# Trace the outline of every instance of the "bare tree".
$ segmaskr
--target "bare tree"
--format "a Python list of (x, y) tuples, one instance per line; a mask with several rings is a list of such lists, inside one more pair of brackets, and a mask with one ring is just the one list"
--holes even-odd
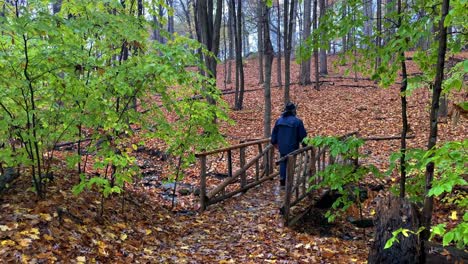
[(265, 5), (264, 6), (263, 0), (258, 0), (257, 4), (258, 20), (257, 34), (258, 42), (257, 41), (258, 48), (259, 78), (259, 84), (265, 83), (264, 82), (263, 61), (263, 54), (264, 46), (263, 33), (264, 35), (263, 28), (263, 23), (264, 25), (263, 16), (263, 9)]
[[(381, 36), (382, 32), (382, 0), (377, 0), (377, 4), (376, 13), (377, 11), (376, 18), (377, 16), (376, 28), (377, 32), (376, 33), (376, 45), (377, 49), (380, 49), (382, 42)], [(375, 66), (375, 70), (377, 70), (379, 66), (380, 68), (381, 60), (380, 55), (377, 55), (376, 60)]]
[[(167, 12), (168, 16), (168, 25), (167, 23), (168, 31), (171, 34), (175, 33), (174, 32), (174, 17), (173, 12)], [(166, 2), (169, 9), (173, 9), (174, 7), (174, 0), (165, 0), (168, 2)]]
[[(321, 34), (320, 60), (320, 74), (326, 75), (328, 74), (327, 63), (326, 45), (325, 40), (325, 34), (323, 31)], [(326, 4), (325, 0), (320, 0), (319, 5), (320, 3), (320, 22), (324, 18), (326, 9)]]
[(284, 104), (288, 103), (290, 100), (290, 63), (292, 44), (292, 36), (294, 23), (295, 19), (294, 20), (295, 14), (295, 0), (287, 1), (284, 1), (284, 43), (285, 51), (284, 49), (285, 65), (285, 77), (284, 100)]
[(191, 4), (192, 6), (192, 1), (190, 0), (179, 0), (180, 5), (182, 9), (189, 32), (189, 35), (192, 40), (194, 38), (194, 34), (193, 32), (191, 14), (189, 10)]
[[(436, 145), (438, 134), (438, 120), (439, 102), (442, 90), (442, 84), (444, 77), (445, 56), (447, 48), (447, 27), (444, 25), (445, 19), (449, 11), (450, 5), (450, 0), (443, 0), (441, 10), (441, 18), (439, 22), (438, 35), (437, 37), (439, 42), (437, 63), (436, 66), (436, 74), (432, 91), (432, 100), (430, 118), (430, 134), (427, 149), (431, 149)], [(432, 187), (432, 183), (434, 176), (434, 162), (429, 162), (426, 167), (426, 171), (425, 176), (426, 176), (425, 193), (424, 205), (422, 213), (422, 224), (425, 228), (422, 234), (422, 239), (425, 241), (429, 239), (432, 216), (434, 199), (433, 196), (427, 195)]]
[(234, 19), (234, 25), (236, 56), (236, 82), (235, 105), (235, 109), (240, 111), (243, 107), (244, 85), (244, 76), (242, 58), (242, 4), (241, 6), (242, 1), (238, 1), (237, 10), (236, 9), (236, 5), (235, 0), (231, 0), (230, 5), (229, 12), (231, 12)]
[(264, 47), (265, 65), (265, 71), (264, 94), (265, 105), (264, 116), (264, 137), (270, 137), (271, 133), (271, 78), (273, 55), (273, 49), (272, 44), (270, 38), (269, 15), (269, 9), (266, 5), (265, 1), (260, 1), (263, 3), (262, 10), (262, 23)]
[[(318, 43), (317, 36), (315, 33), (313, 36), (313, 47), (314, 45), (313, 52), (314, 61), (315, 83), (315, 88), (316, 90), (320, 90), (319, 77), (319, 62), (318, 47), (317, 49)], [(313, 3), (313, 23), (312, 21), (314, 33), (317, 29), (317, 10), (318, 0), (314, 0)]]
[[(205, 46), (208, 51), (212, 52), (213, 55), (209, 55), (201, 52), (201, 55), (208, 71), (207, 75), (216, 81), (217, 71), (216, 72), (217, 62), (217, 58), (219, 51), (220, 38), (221, 18), (223, 0), (216, 0), (216, 8), (214, 5), (213, 0), (197, 0), (195, 5), (197, 32), (197, 39)], [(208, 98), (209, 103), (214, 103), (213, 98)]]
[(281, 60), (282, 53), (281, 46), (281, 17), (280, 0), (278, 0), (277, 3), (277, 19), (278, 23), (277, 37), (277, 47), (278, 51), (277, 52), (277, 83), (280, 88), (282, 87), (282, 72), (281, 67), (282, 69)]
[[(304, 40), (306, 40), (310, 37), (311, 31), (311, 15), (312, 11), (311, 0), (304, 0), (304, 25), (303, 36)], [(311, 83), (310, 73), (311, 69), (311, 60), (309, 56), (307, 55), (308, 58), (305, 61), (302, 57), (301, 60), (301, 67), (300, 84), (303, 85), (307, 85)]]

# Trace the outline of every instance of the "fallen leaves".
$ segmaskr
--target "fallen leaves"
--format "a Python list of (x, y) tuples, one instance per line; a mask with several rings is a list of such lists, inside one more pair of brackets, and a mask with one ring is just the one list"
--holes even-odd
[[(9, 202), (0, 205), (0, 259), (10, 262), (26, 262), (41, 259), (49, 261), (85, 263), (116, 261), (120, 262), (181, 263), (186, 262), (205, 263), (361, 263), (367, 260), (367, 239), (345, 241), (340, 239), (298, 232), (283, 226), (278, 211), (277, 197), (272, 190), (276, 187), (276, 182), (267, 182), (259, 188), (211, 207), (203, 214), (177, 215), (161, 206), (168, 203), (155, 188), (135, 188), (128, 192), (133, 201), (122, 208), (122, 197), (111, 198), (104, 203), (106, 211), (101, 225), (95, 221), (98, 209), (101, 205), (100, 196), (87, 192), (75, 198), (69, 191), (73, 182), (66, 179), (75, 172), (64, 171), (65, 178), (58, 177), (52, 184), (48, 199), (37, 201), (33, 193), (8, 193), (4, 200)], [(299, 105), (298, 114), (303, 121), (310, 135), (339, 135), (358, 130), (362, 136), (398, 135), (401, 130), (398, 89), (348, 88), (324, 85), (319, 93), (308, 86), (291, 85), (291, 99)], [(263, 138), (263, 90), (245, 94), (245, 110), (231, 112), (230, 116), (238, 122), (236, 126), (223, 126), (222, 131), (230, 142), (237, 143), (242, 139)], [(426, 91), (416, 91), (409, 99), (409, 119), (416, 137), (408, 142), (410, 147), (425, 146), (428, 123), (425, 107), (429, 101)], [(371, 162), (383, 169), (386, 165), (389, 153), (398, 149), (398, 142), (367, 142), (363, 151), (370, 153), (362, 162)], [(441, 128), (441, 140), (464, 137), (466, 133), (464, 125), (454, 128), (444, 124)], [(272, 122), (281, 114), (283, 90), (272, 88)], [(184, 197), (178, 196), (177, 210), (193, 210), (200, 199), (192, 194)], [(83, 226), (66, 217), (61, 224), (55, 208), (64, 207), (83, 220)], [(258, 87), (254, 60), (248, 64), (253, 69), (247, 72), (246, 86), (252, 88)], [(195, 187), (198, 183), (198, 168), (194, 165), (187, 170), (185, 181)], [(151, 159), (148, 166), (163, 177), (166, 164), (156, 164)], [(226, 169), (226, 157), (220, 157), (220, 166), (212, 168), (213, 172)], [(455, 210), (442, 216), (456, 222), (460, 217)], [(158, 141), (144, 143), (156, 149), (164, 149)], [(234, 96), (228, 95), (225, 99), (232, 105)], [(298, 74), (297, 65), (293, 64), (292, 74)], [(26, 189), (31, 185), (29, 181), (19, 187)], [(351, 238), (359, 236), (352, 229)], [(369, 215), (375, 215), (375, 210), (369, 209)], [(392, 177), (390, 181), (397, 182), (398, 178)], [(136, 145), (130, 144), (131, 148), (135, 151)], [(223, 74), (217, 77), (222, 80)]]

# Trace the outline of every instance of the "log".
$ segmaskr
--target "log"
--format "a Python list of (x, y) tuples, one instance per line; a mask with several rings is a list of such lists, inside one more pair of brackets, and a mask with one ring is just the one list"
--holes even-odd
[(377, 217), (374, 221), (375, 227), (374, 241), (369, 250), (368, 263), (373, 264), (381, 263), (386, 264), (413, 263), (421, 263), (421, 242), (418, 235), (410, 234), (406, 237), (401, 234), (398, 237), (399, 243), (395, 242), (391, 248), (383, 249), (386, 243), (392, 236), (392, 232), (400, 228), (408, 229), (415, 232), (419, 229), (420, 223), (418, 211), (416, 207), (408, 201), (397, 197), (385, 197), (379, 204), (377, 211)]
[[(401, 136), (384, 136), (382, 137), (367, 137), (361, 138), (362, 140), (367, 141), (375, 141), (392, 140), (401, 139)], [(408, 135), (407, 134), (406, 139), (411, 139), (415, 138), (415, 135)]]

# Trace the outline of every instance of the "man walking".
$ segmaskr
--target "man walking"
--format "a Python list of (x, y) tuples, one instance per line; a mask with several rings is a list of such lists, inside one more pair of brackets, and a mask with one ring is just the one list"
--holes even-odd
[[(280, 153), (280, 157), (283, 157), (296, 150), (300, 147), (298, 146), (307, 135), (307, 133), (304, 127), (302, 120), (296, 117), (296, 106), (291, 102), (286, 104), (284, 111), (281, 116), (276, 122), (272, 132), (271, 143), (278, 149)], [(286, 174), (286, 170), (287, 160), (283, 160), (285, 161), (280, 162), (280, 185), (285, 187)]]

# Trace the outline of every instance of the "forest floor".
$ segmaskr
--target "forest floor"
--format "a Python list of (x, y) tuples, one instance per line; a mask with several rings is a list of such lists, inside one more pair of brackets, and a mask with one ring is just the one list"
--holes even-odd
[[(139, 163), (143, 164), (145, 177), (132, 188), (127, 195), (110, 198), (104, 201), (94, 192), (86, 192), (78, 196), (71, 194), (71, 187), (77, 183), (76, 172), (65, 169), (61, 170), (49, 185), (46, 199), (39, 200), (32, 191), (23, 191), (30, 187), (30, 182), (23, 177), (12, 185), (0, 198), (0, 259), (5, 262), (52, 263), (105, 263), (109, 262), (122, 263), (365, 263), (373, 234), (372, 228), (364, 230), (355, 228), (343, 219), (339, 219), (333, 224), (326, 224), (321, 217), (314, 217), (320, 224), (303, 221), (297, 226), (292, 228), (284, 227), (279, 210), (283, 193), (278, 187), (278, 180), (268, 181), (244, 194), (212, 206), (202, 213), (197, 212), (198, 200), (197, 195), (178, 196), (175, 208), (171, 208), (171, 202), (161, 184), (165, 177), (165, 169), (168, 163), (175, 162), (169, 157), (152, 158), (146, 154), (136, 153)], [(312, 85), (302, 86), (294, 83), (291, 87), (291, 100), (298, 105), (298, 116), (303, 120), (309, 136), (322, 135), (341, 135), (358, 130), (360, 137), (389, 136), (399, 136), (401, 128), (399, 85), (384, 89), (377, 87), (375, 83), (360, 76), (356, 82), (343, 74), (344, 67), (334, 68), (330, 66), (330, 73), (318, 92)], [(247, 60), (245, 64), (246, 90), (256, 90), (246, 92), (243, 110), (230, 112), (231, 118), (237, 122), (235, 126), (223, 125), (221, 129), (229, 142), (234, 145), (244, 139), (263, 138), (263, 92), (258, 82), (258, 65), (256, 60)], [(426, 89), (418, 89), (408, 99), (408, 111), (411, 134), (416, 136), (408, 142), (409, 147), (425, 147), (428, 137), (430, 92)], [(369, 155), (360, 162), (373, 164), (382, 170), (387, 168), (389, 155), (398, 150), (399, 140), (368, 141), (361, 151)], [(468, 131), (467, 120), (462, 117), (456, 125), (448, 119), (439, 124), (440, 141), (465, 139)], [(272, 123), (280, 114), (283, 107), (283, 89), (272, 87)], [(365, 217), (372, 217), (378, 198), (389, 192), (373, 193), (364, 206)], [(434, 222), (445, 221), (456, 222), (448, 215), (457, 208), (437, 207)], [(183, 184), (194, 187), (198, 185), (198, 171), (195, 165), (186, 172)], [(218, 85), (221, 90), (234, 90), (233, 84), (224, 86), (224, 64), (218, 67)], [(385, 178), (367, 180), (389, 187), (398, 181), (397, 174)], [(155, 141), (145, 143), (145, 147), (160, 155), (163, 147)], [(299, 72), (298, 65), (292, 63), (292, 81), (297, 84)], [(229, 105), (233, 106), (234, 94), (223, 96)], [(409, 73), (416, 73), (417, 69), (410, 60)], [(272, 86), (276, 85), (276, 69), (272, 77)], [(105, 209), (103, 216), (98, 216), (102, 205)], [(458, 97), (453, 97), (451, 102), (457, 102)], [(356, 214), (351, 209), (349, 215)]]

